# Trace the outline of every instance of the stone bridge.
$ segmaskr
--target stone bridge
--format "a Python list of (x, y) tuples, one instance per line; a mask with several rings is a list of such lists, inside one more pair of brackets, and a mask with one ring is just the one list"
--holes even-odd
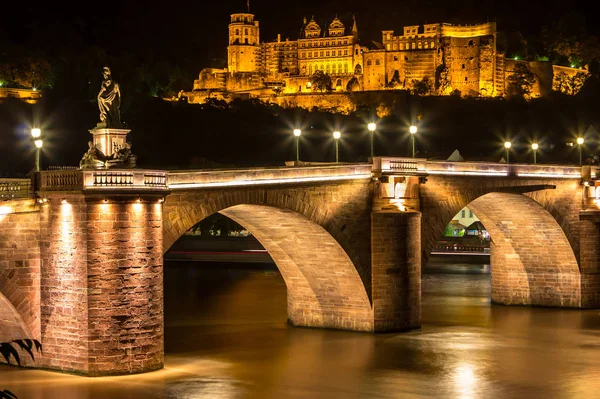
[(401, 331), (420, 327), (421, 268), (446, 225), (459, 210), (468, 205), (482, 221), (491, 235), (492, 301), (503, 304), (588, 308), (600, 307), (599, 248), (600, 209), (596, 206), (600, 197), (595, 168), (554, 165), (535, 165), (431, 161), (407, 158), (374, 158), (372, 164), (341, 164), (211, 171), (99, 170), (39, 171), (32, 180), (0, 179), (0, 291), (0, 341), (29, 336), (43, 341), (44, 355), (36, 359), (35, 366), (90, 375), (128, 374), (154, 370), (163, 367), (163, 254), (185, 232), (206, 217), (219, 211), (249, 229), (269, 252), (285, 280), (288, 292), (288, 319), (293, 325), (375, 332)]

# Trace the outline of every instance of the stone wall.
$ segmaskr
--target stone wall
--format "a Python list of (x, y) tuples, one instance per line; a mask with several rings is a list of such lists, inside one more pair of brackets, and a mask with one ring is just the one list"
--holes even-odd
[[(31, 338), (40, 339), (40, 277), (39, 210), (34, 201), (29, 200), (19, 200), (3, 201), (0, 206), (0, 295), (10, 306), (0, 306), (0, 318), (6, 321), (10, 320), (11, 327), (4, 323), (0, 323), (0, 342), (11, 339), (13, 333), (17, 334), (14, 338)], [(21, 319), (24, 325), (18, 326), (18, 319)], [(16, 314), (9, 310), (13, 308)]]

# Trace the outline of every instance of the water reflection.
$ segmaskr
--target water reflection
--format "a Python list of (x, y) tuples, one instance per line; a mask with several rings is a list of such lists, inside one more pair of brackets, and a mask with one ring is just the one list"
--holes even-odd
[(141, 375), (93, 379), (35, 370), (0, 367), (0, 387), (11, 390), (23, 398), (236, 398), (399, 398), (465, 398), (596, 397), (600, 389), (600, 316), (597, 310), (587, 311), (495, 306), (489, 302), (489, 274), (427, 274), (423, 276), (423, 326), (421, 330), (400, 334), (370, 334), (289, 327), (286, 322), (286, 295), (284, 282), (276, 271), (250, 271), (222, 268), (202, 269), (193, 264), (168, 265), (165, 275), (165, 334), (166, 366), (164, 370)]

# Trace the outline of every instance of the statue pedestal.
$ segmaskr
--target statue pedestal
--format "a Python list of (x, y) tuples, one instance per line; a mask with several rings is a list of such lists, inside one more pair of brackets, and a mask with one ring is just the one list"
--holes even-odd
[(111, 156), (127, 143), (126, 137), (130, 130), (130, 129), (101, 128), (97, 128), (99, 127), (89, 130), (93, 137), (93, 144), (107, 157)]

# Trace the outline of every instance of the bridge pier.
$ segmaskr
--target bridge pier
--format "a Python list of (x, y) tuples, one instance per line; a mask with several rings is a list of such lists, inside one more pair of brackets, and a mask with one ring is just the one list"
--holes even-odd
[(580, 260), (581, 282), (581, 308), (600, 308), (600, 210), (585, 210), (580, 212)]
[(164, 358), (163, 337), (163, 283), (162, 204), (165, 193), (155, 187), (146, 191), (121, 187), (117, 190), (95, 189), (85, 186), (85, 175), (75, 170), (76, 181), (84, 181), (84, 187), (80, 191), (44, 190), (38, 192), (43, 201), (40, 226), (40, 239), (42, 270), (40, 278), (41, 294), (41, 340), (44, 346), (44, 353), (37, 366), (91, 376), (132, 374), (155, 370), (163, 367)]
[(374, 318), (374, 332), (386, 332), (407, 330), (420, 327), (421, 319), (421, 212), (401, 212), (390, 210), (383, 210), (372, 213), (371, 227), (372, 231), (372, 295)]

